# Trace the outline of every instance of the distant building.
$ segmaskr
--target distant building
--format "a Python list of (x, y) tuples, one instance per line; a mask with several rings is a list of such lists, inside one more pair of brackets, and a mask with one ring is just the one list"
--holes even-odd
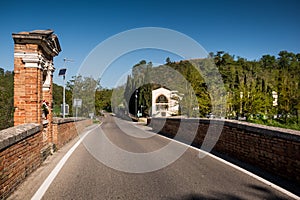
[(167, 117), (180, 114), (179, 113), (179, 101), (180, 97), (177, 95), (177, 91), (172, 91), (168, 89), (164, 88), (159, 88), (157, 89), (152, 91), (152, 117)]

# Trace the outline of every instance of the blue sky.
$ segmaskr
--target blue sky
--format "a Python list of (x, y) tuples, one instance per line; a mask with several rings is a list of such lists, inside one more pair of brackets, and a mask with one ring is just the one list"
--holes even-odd
[[(70, 58), (76, 62), (68, 63), (67, 80), (77, 73), (81, 64), (86, 57), (99, 43), (116, 34), (133, 28), (150, 27), (159, 27), (171, 29), (182, 33), (192, 38), (204, 47), (208, 53), (222, 50), (236, 56), (240, 56), (251, 60), (258, 59), (265, 54), (277, 55), (279, 51), (284, 50), (300, 53), (300, 1), (294, 0), (274, 1), (268, 0), (256, 1), (244, 0), (234, 1), (230, 0), (214, 1), (192, 1), (188, 0), (180, 1), (168, 1), (164, 0), (158, 1), (86, 1), (13, 1), (0, 1), (0, 67), (13, 71), (13, 42), (11, 34), (22, 31), (29, 31), (39, 29), (53, 29), (58, 36), (62, 47), (62, 52), (54, 60), (56, 71), (54, 75), (54, 82), (61, 84), (61, 80), (58, 76), (58, 71), (63, 65), (63, 58)], [(178, 57), (164, 53), (154, 53), (148, 56), (145, 52), (133, 53), (126, 58), (116, 61), (102, 78), (101, 84), (105, 87), (113, 87), (117, 77), (127, 71), (142, 58), (155, 63), (164, 63), (167, 55), (176, 60)]]

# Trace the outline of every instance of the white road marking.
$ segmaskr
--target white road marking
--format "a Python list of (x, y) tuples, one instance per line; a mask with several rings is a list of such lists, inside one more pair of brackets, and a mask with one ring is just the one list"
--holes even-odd
[(179, 144), (187, 146), (199, 152), (207, 155), (225, 164), (242, 172), (265, 184), (285, 194), (290, 197), (295, 199), (300, 200), (300, 197), (271, 182), (257, 175), (242, 168), (221, 158), (214, 155), (208, 152), (202, 150), (198, 148), (188, 145), (184, 143), (167, 137), (159, 134), (156, 134), (159, 136), (168, 140), (177, 142)]
[[(188, 145), (184, 143), (164, 136), (159, 134), (156, 134), (159, 136), (168, 140), (173, 141), (179, 144), (184, 145), (190, 148), (207, 155), (223, 163), (244, 173), (265, 184), (285, 194), (290, 197), (295, 199), (300, 200), (300, 197), (286, 190), (281, 187), (266, 180), (265, 179), (246, 170), (221, 158), (214, 155), (208, 152), (206, 152), (198, 148)], [(68, 159), (83, 140), (87, 135), (95, 129), (99, 127), (102, 123), (100, 124), (94, 128), (86, 132), (73, 146), (60, 161), (52, 171), (37, 191), (32, 198), (32, 200), (40, 200), (43, 196), (57, 175)]]
[(79, 145), (84, 139), (88, 134), (100, 126), (102, 124), (99, 124), (94, 128), (88, 131), (82, 136), (80, 138), (72, 147), (64, 156), (59, 162), (56, 166), (48, 176), (40, 187), (31, 199), (32, 200), (40, 200), (43, 196), (53, 181), (64, 165), (69, 158)]

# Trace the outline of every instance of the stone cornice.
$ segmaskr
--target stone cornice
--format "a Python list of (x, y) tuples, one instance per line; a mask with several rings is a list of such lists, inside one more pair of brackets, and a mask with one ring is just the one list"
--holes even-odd
[(53, 32), (55, 31), (49, 30), (37, 30), (35, 31), (27, 32), (13, 33), (12, 36), (14, 40), (15, 44), (38, 44), (43, 49), (45, 53), (53, 57), (58, 55), (61, 50), (61, 48), (57, 37)]

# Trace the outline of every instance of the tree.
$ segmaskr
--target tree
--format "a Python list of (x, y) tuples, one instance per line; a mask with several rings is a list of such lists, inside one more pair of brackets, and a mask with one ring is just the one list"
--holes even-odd
[(234, 61), (234, 56), (230, 55), (229, 53), (225, 53), (222, 57), (222, 63), (223, 65), (232, 64)]
[(136, 85), (135, 87), (134, 79), (130, 76), (132, 75), (128, 75), (124, 93), (124, 101), (125, 110), (132, 114), (135, 114), (135, 107), (134, 100), (134, 96), (136, 89)]
[[(95, 113), (95, 94), (98, 89), (100, 89), (100, 80), (95, 80), (94, 78), (90, 77), (83, 77), (80, 75), (77, 76), (74, 76), (72, 80), (71, 80), (67, 83), (67, 87), (72, 93), (72, 97), (74, 97), (70, 99), (82, 99), (82, 104), (81, 108), (78, 109), (78, 116), (85, 117), (89, 117), (89, 113)], [(71, 107), (72, 103), (68, 105)]]
[(222, 56), (223, 56), (224, 52), (225, 51), (218, 51), (214, 58), (215, 63), (217, 67), (221, 67), (220, 66), (225, 64), (225, 63)]
[(168, 56), (166, 59), (166, 64), (172, 63), (171, 62), (171, 60)]
[(13, 121), (14, 107), (13, 102), (14, 96), (13, 92), (14, 87), (13, 78), (13, 72), (9, 71), (5, 71), (4, 69), (0, 68), (0, 117), (0, 130), (13, 126)]
[(111, 112), (112, 110), (112, 105), (111, 101), (113, 90), (111, 89), (100, 89), (102, 90), (97, 90), (95, 96), (95, 104), (96, 114), (99, 115), (102, 110), (104, 110), (108, 112)]
[[(63, 87), (58, 85), (54, 83), (53, 84), (53, 93), (52, 91), (53, 97), (53, 115), (57, 117), (60, 116), (61, 110), (61, 105), (63, 102)], [(66, 102), (69, 102), (69, 100), (70, 99), (66, 98)], [(66, 97), (69, 97), (69, 95), (66, 95)], [(68, 91), (67, 88), (66, 91)]]
[(145, 71), (144, 71), (142, 84), (139, 88), (139, 93), (140, 95), (138, 96), (139, 100), (139, 104), (140, 110), (142, 113), (142, 115), (147, 117), (150, 116), (150, 109), (152, 105), (152, 96), (153, 84), (151, 84), (151, 73), (153, 69), (152, 62), (149, 62), (145, 67)]
[(260, 60), (262, 62), (262, 66), (265, 68), (274, 68), (272, 69), (276, 68), (276, 60), (275, 56), (265, 55), (264, 54)]
[[(171, 62), (168, 58), (166, 61), (170, 70), (163, 65), (155, 67), (151, 67), (150, 76), (152, 81), (149, 85), (145, 84), (149, 82), (146, 77), (148, 64), (144, 61), (140, 62), (133, 67), (133, 73), (128, 77), (124, 94), (130, 105), (130, 112), (135, 112), (135, 91), (138, 90), (138, 107), (140, 107), (148, 102), (150, 107), (151, 91), (159, 87), (168, 86), (168, 89), (176, 88), (184, 97), (180, 100), (181, 108), (181, 113), (190, 116), (204, 116), (213, 110), (217, 113), (226, 113), (226, 117), (236, 118), (238, 114), (246, 117), (250, 121), (257, 116), (261, 116), (262, 121), (255, 121), (263, 123), (278, 121), (275, 123), (290, 124), (299, 123), (300, 119), (300, 76), (300, 55), (285, 51), (279, 52), (278, 57), (271, 55), (263, 55), (259, 61), (249, 61), (246, 59), (238, 56), (236, 61), (230, 54), (223, 51), (219, 51), (215, 54), (210, 52), (208, 58), (191, 61), (187, 61)], [(217, 87), (218, 80), (215, 80), (219, 72), (221, 74), (226, 92)], [(273, 105), (272, 91), (278, 93), (278, 105)], [(210, 67), (211, 56), (219, 71), (215, 71)], [(186, 81), (182, 81), (176, 74), (177, 72), (181, 74)], [(227, 99), (226, 107), (222, 105), (222, 99)], [(281, 118), (274, 119), (277, 115)], [(215, 93), (214, 97), (209, 93)]]

